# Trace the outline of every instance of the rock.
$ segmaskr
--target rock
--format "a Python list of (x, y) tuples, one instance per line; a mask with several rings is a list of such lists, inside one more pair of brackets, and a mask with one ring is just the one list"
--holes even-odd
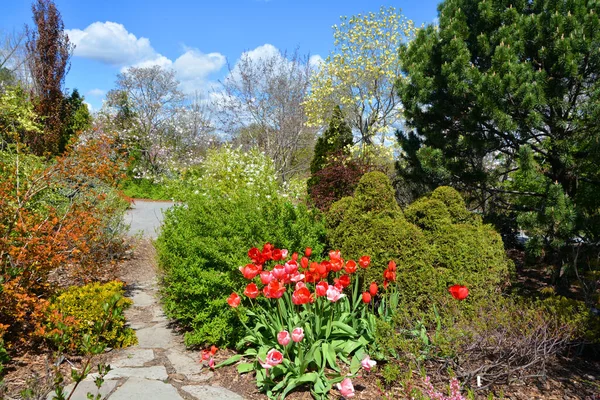
[(137, 330), (136, 335), (138, 339), (138, 346), (142, 348), (159, 348), (166, 349), (173, 348), (176, 343), (172, 334), (171, 330), (162, 324), (158, 324), (153, 326)]
[(149, 349), (138, 348), (134, 348), (124, 352), (117, 358), (110, 363), (111, 367), (115, 368), (130, 367), (143, 367), (145, 363), (149, 362), (154, 360), (154, 354), (153, 350)]
[(120, 378), (129, 377), (141, 378), (149, 380), (159, 380), (163, 381), (168, 379), (168, 375), (165, 367), (161, 365), (159, 366), (146, 367), (138, 368), (131, 368), (127, 367), (121, 368), (116, 368), (108, 372), (108, 373), (105, 377), (106, 380), (112, 379), (116, 379)]
[(167, 357), (175, 369), (177, 373), (185, 375), (189, 380), (193, 379), (190, 377), (200, 375), (203, 368), (199, 361), (194, 359), (189, 356), (178, 351), (174, 349), (172, 349), (167, 352)]
[(156, 303), (156, 299), (152, 296), (145, 292), (139, 291), (141, 292), (136, 292), (131, 298), (133, 301), (133, 306), (136, 307), (147, 307), (152, 305)]
[[(229, 390), (222, 387), (217, 386), (197, 385), (189, 385), (181, 388), (184, 391), (189, 394), (193, 397), (198, 400), (243, 400), (243, 397)], [(111, 400), (115, 399), (111, 397)]]
[[(89, 392), (95, 396), (97, 393), (101, 394), (101, 397), (104, 398), (118, 385), (118, 381), (114, 380), (112, 381), (105, 381), (102, 385), (99, 391), (94, 382), (90, 381), (83, 381), (78, 385), (76, 391), (72, 394), (71, 400), (88, 400), (87, 393)], [(69, 395), (75, 386), (75, 383), (65, 386), (64, 391), (67, 396)], [(53, 398), (54, 392), (52, 392), (47, 395), (47, 400), (51, 400)]]
[(183, 400), (174, 387), (170, 385), (160, 381), (135, 378), (129, 378), (127, 382), (120, 387), (110, 396), (110, 400), (137, 400), (141, 399), (164, 400)]

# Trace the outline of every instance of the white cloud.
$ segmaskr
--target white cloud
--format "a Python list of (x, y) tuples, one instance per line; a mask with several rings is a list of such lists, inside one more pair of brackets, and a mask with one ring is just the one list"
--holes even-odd
[(151, 45), (149, 39), (142, 37), (138, 38), (133, 34), (127, 31), (123, 25), (118, 23), (108, 21), (103, 23), (98, 21), (91, 24), (83, 30), (77, 29), (65, 30), (70, 39), (75, 45), (74, 55), (81, 57), (88, 58), (115, 65), (122, 65), (133, 64), (156, 58), (157, 54)]
[(197, 77), (205, 77), (210, 74), (218, 71), (225, 65), (226, 61), (225, 56), (219, 53), (214, 53), (204, 54), (196, 49), (189, 49), (182, 55), (175, 60), (174, 67), (180, 80), (193, 79)]
[(324, 60), (320, 55), (317, 54), (315, 55), (310, 56), (309, 61), (309, 65), (314, 68), (319, 67)]
[(96, 88), (89, 90), (86, 94), (86, 96), (97, 97), (101, 97), (105, 95), (106, 93), (106, 91), (101, 89)]

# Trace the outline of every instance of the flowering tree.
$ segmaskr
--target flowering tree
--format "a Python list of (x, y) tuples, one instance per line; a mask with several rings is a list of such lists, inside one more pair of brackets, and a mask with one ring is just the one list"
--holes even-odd
[(398, 49), (402, 43), (411, 39), (415, 31), (413, 22), (405, 18), (393, 8), (381, 8), (379, 12), (342, 18), (341, 24), (333, 26), (335, 51), (331, 53), (311, 80), (311, 91), (305, 103), (309, 124), (322, 127), (331, 118), (331, 114), (336, 105), (340, 106), (345, 119), (352, 128), (360, 134), (360, 140), (365, 144), (372, 144), (376, 134), (381, 133), (381, 142), (385, 142), (385, 137), (392, 124), (399, 120), (401, 112), (395, 86), (397, 79), (402, 79), (400, 71), (400, 60)]
[(277, 52), (257, 58), (245, 52), (234, 68), (230, 69), (230, 75), (222, 82), (223, 92), (217, 95), (216, 105), (221, 128), (235, 137), (240, 143), (249, 147), (256, 146), (273, 159), (277, 173), (282, 180), (286, 181), (296, 173), (308, 170), (310, 153), (301, 151), (312, 147), (316, 131), (312, 128), (308, 127), (303, 104), (309, 84), (309, 79), (312, 71), (307, 57), (301, 57), (297, 52), (289, 56)]

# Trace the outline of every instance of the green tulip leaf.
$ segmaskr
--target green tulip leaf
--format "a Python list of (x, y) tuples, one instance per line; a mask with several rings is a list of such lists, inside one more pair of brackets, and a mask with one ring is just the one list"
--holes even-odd
[(251, 372), (255, 370), (255, 368), (254, 363), (241, 363), (237, 365), (237, 369), (238, 373), (242, 374)]

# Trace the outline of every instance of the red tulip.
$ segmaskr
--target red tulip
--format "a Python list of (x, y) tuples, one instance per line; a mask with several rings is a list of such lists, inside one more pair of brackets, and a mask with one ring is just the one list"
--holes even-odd
[(340, 250), (333, 250), (329, 252), (329, 257), (331, 261), (337, 261), (341, 260), (341, 254)]
[(310, 257), (312, 253), (312, 249), (310, 247), (306, 247), (304, 255), (307, 257)]
[(282, 253), (280, 249), (274, 249), (272, 253), (272, 257), (274, 261), (278, 261), (282, 259), (283, 258)]
[(458, 285), (454, 285), (448, 288), (449, 291), (452, 296), (453, 297), (458, 300), (463, 300), (468, 296), (469, 292), (467, 287), (466, 286)]
[(239, 306), (241, 300), (239, 296), (234, 292), (228, 297), (227, 302), (231, 307), (235, 308)]
[(305, 304), (312, 301), (312, 296), (310, 290), (306, 287), (302, 287), (293, 292), (292, 296), (292, 300), (295, 305), (298, 305)]
[(316, 289), (315, 289), (317, 296), (325, 296), (329, 287), (328, 283), (324, 281), (321, 281), (316, 285)]
[(263, 292), (266, 298), (274, 298), (276, 299), (282, 297), (286, 289), (284, 285), (283, 286), (279, 280), (273, 279), (268, 285), (263, 288)]
[(347, 261), (345, 269), (345, 270), (348, 274), (352, 274), (356, 272), (357, 268), (357, 265), (355, 261), (351, 260)]
[(392, 282), (395, 282), (396, 278), (396, 272), (392, 271), (393, 270), (386, 269), (384, 272), (383, 276), (385, 280)]
[(257, 297), (259, 295), (259, 291), (255, 283), (252, 283), (248, 284), (244, 292), (244, 294), (248, 297), (253, 299)]
[(307, 257), (302, 257), (301, 262), (301, 264), (302, 268), (306, 269), (308, 267), (309, 263), (309, 261)]
[(249, 258), (254, 262), (258, 264), (262, 264), (261, 259), (261, 253), (258, 248), (254, 248), (256, 247), (249, 249), (248, 254)]
[(391, 271), (395, 271), (396, 269), (396, 263), (392, 260), (390, 260), (388, 264), (388, 269)]
[(362, 299), (363, 303), (368, 304), (371, 300), (371, 294), (368, 292), (364, 292), (362, 295)]
[(369, 291), (370, 295), (372, 296), (376, 296), (378, 291), (378, 287), (375, 281), (370, 284)]
[(371, 260), (370, 256), (365, 256), (367, 255), (360, 257), (359, 261), (359, 265), (363, 268), (367, 268), (369, 265)]
[(351, 280), (349, 275), (342, 275), (339, 279), (335, 279), (335, 282), (338, 283), (344, 288), (350, 285)]
[(262, 268), (254, 264), (247, 264), (247, 265), (243, 267), (239, 267), (239, 269), (242, 273), (245, 278), (249, 280), (250, 280), (257, 276), (260, 272)]

